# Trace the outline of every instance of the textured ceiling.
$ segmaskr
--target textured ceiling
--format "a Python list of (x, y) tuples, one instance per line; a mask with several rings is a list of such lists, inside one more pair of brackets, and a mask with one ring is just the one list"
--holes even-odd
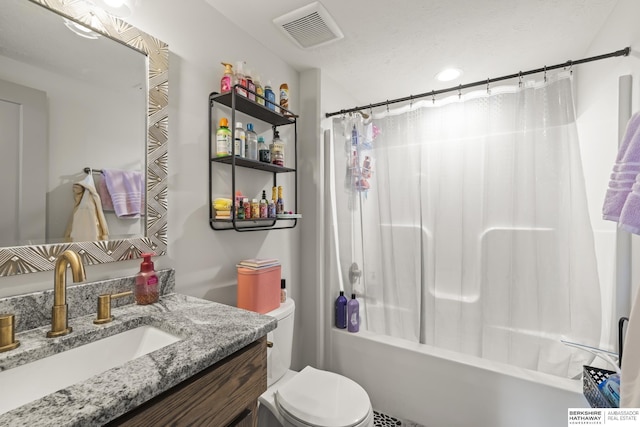
[[(368, 104), (513, 73), (582, 58), (616, 4), (617, 0), (401, 0), (392, 2), (387, 0), (320, 0), (344, 33), (344, 39), (325, 46), (304, 50), (290, 42), (271, 21), (275, 18), (312, 2), (303, 0), (274, 0), (257, 2), (253, 0), (204, 0), (298, 70), (314, 67), (343, 84), (360, 104)], [(434, 79), (435, 74), (448, 65), (463, 69), (464, 75), (454, 82), (442, 83)], [(611, 46), (610, 51), (618, 50), (625, 46)]]

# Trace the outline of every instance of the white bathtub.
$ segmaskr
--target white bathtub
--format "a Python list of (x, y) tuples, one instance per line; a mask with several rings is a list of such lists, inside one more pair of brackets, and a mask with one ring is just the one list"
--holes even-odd
[(356, 381), (366, 389), (376, 410), (411, 420), (429, 427), (565, 427), (567, 423), (567, 408), (588, 407), (588, 403), (582, 394), (582, 380), (571, 380), (508, 365), (383, 335), (379, 335), (364, 331), (355, 334), (333, 328), (329, 331), (331, 354), (328, 360), (328, 369), (344, 375)]

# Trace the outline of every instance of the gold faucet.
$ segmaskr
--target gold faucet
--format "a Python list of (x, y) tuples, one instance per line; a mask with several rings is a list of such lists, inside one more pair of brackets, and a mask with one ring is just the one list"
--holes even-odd
[(57, 337), (65, 335), (71, 332), (72, 328), (68, 326), (68, 306), (66, 302), (66, 272), (67, 266), (71, 266), (73, 281), (78, 282), (84, 281), (86, 277), (84, 267), (78, 254), (71, 250), (65, 250), (57, 259), (55, 264), (54, 289), (54, 304), (52, 308), (52, 315), (51, 330), (46, 333), (47, 337)]

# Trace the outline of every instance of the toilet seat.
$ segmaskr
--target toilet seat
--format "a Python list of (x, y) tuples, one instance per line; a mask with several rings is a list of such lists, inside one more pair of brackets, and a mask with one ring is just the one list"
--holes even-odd
[(306, 426), (327, 427), (352, 427), (358, 425), (369, 416), (372, 410), (368, 395), (360, 385), (350, 379), (334, 373), (320, 370), (308, 366), (276, 391), (275, 401), (280, 413), (284, 418), (293, 423)]

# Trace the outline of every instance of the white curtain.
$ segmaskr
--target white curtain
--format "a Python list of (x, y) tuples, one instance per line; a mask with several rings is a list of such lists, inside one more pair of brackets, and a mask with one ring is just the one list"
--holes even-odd
[[(362, 303), (363, 327), (369, 330), (561, 376), (575, 377), (592, 358), (589, 353), (563, 345), (561, 339), (598, 346), (601, 327), (600, 297), (592, 229), (589, 220), (577, 135), (571, 77), (555, 76), (544, 82), (527, 81), (522, 87), (498, 88), (433, 102), (429, 100), (363, 120), (361, 115), (333, 120), (335, 204), (340, 266), (347, 293), (355, 291)], [(358, 179), (365, 157), (374, 166), (364, 185)], [(348, 269), (355, 261), (363, 275), (350, 287)], [(354, 126), (358, 133), (355, 146), (352, 138)]]

